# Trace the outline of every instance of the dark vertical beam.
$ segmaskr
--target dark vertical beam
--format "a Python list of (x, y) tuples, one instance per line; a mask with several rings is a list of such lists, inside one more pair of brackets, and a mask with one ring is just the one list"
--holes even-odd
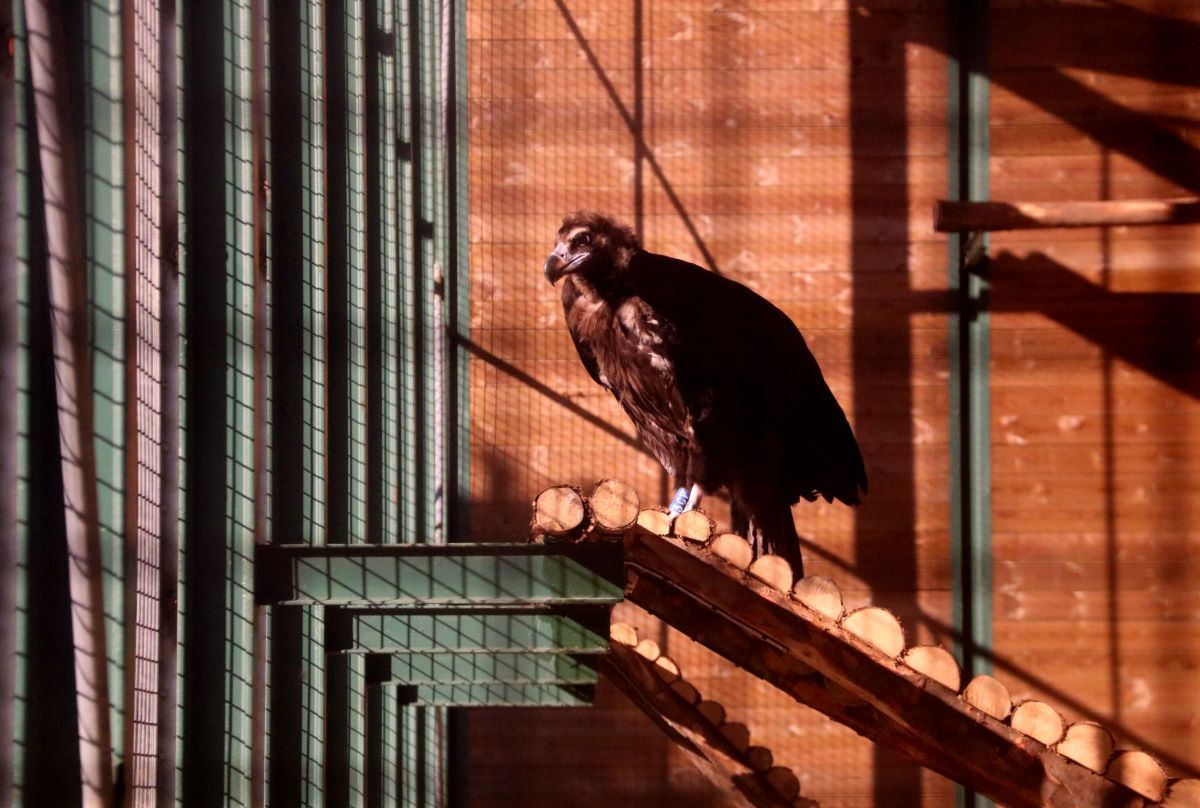
[(223, 665), (226, 653), (225, 577), (228, 519), (226, 500), (226, 409), (227, 377), (224, 344), (226, 337), (226, 225), (224, 28), (223, 13), (208, 0), (186, 0), (182, 3), (184, 92), (184, 165), (187, 220), (187, 308), (186, 451), (188, 474), (185, 501), (187, 548), (185, 559), (187, 587), (186, 598), (182, 800), (186, 805), (217, 805), (225, 803), (224, 728), (226, 678), (212, 669), (215, 662)]
[(178, 105), (179, 89), (175, 30), (177, 18), (176, 0), (160, 0), (160, 54), (160, 220), (161, 299), (160, 330), (162, 344), (161, 397), (162, 405), (160, 479), (161, 490), (159, 638), (157, 755), (155, 775), (159, 805), (172, 806), (176, 803), (178, 754), (177, 723), (178, 693), (178, 649), (180, 474), (180, 335), (180, 300), (178, 202)]
[(365, 189), (365, 228), (366, 366), (367, 388), (366, 417), (366, 540), (371, 543), (383, 543), (383, 382), (383, 318), (382, 314), (383, 278), (382, 254), (383, 242), (383, 167), (381, 161), (381, 104), (379, 67), (392, 33), (379, 30), (379, 0), (365, 0), (363, 45), (365, 49), (364, 74)]
[[(346, 0), (327, 0), (324, 7), (325, 115), (326, 315), (327, 319), (326, 450), (326, 543), (347, 543), (350, 538), (349, 509), (349, 318), (348, 148), (349, 104)], [(346, 656), (337, 652), (347, 647), (351, 630), (349, 620), (338, 609), (327, 609), (325, 629), (326, 659), (324, 772), (326, 804), (333, 808), (348, 805), (350, 797), (349, 726), (350, 671)]]
[[(301, 68), (301, 4), (305, 0), (270, 0), (271, 124), (271, 250), (273, 262), (271, 355), (272, 363), (272, 470), (271, 523), (275, 540), (293, 541), (304, 534), (304, 466), (303, 339), (303, 269), (304, 213)], [(303, 805), (303, 701), (304, 677), (297, 674), (303, 664), (303, 610), (278, 608), (272, 612), (270, 686), (271, 703), (269, 805)]]
[(416, 493), (416, 501), (410, 504), (414, 512), (417, 529), (422, 538), (429, 525), (429, 503), (425, 500), (429, 474), (426, 467), (427, 445), (425, 430), (427, 411), (428, 386), (425, 378), (426, 358), (425, 318), (427, 313), (424, 245), (432, 235), (432, 226), (424, 217), (427, 176), (423, 127), (425, 118), (422, 55), (427, 44), (422, 41), (422, 10), (420, 0), (408, 0), (408, 65), (407, 76), (410, 99), (408, 136), (411, 176), (410, 230), (413, 239), (409, 245), (412, 289), (413, 310), (410, 316), (412, 327), (409, 361), (414, 363), (414, 384), (412, 405), (414, 430), (411, 456), (407, 458), (411, 465), (412, 490)]
[[(887, 557), (887, 563), (866, 571), (865, 577), (878, 597), (889, 597), (892, 608), (913, 611), (918, 583), (915, 526), (915, 461), (910, 423), (913, 400), (911, 378), (882, 398), (869, 370), (880, 363), (880, 345), (885, 346), (888, 367), (906, 369), (912, 368), (910, 307), (906, 305), (875, 306), (863, 301), (878, 300), (880, 294), (895, 302), (911, 298), (908, 251), (905, 236), (891, 238), (893, 271), (885, 274), (861, 271), (860, 251), (879, 247), (878, 220), (895, 223), (903, 234), (909, 222), (909, 194), (904, 186), (889, 187), (883, 195), (864, 174), (878, 153), (880, 107), (899, 110), (893, 120), (888, 120), (889, 154), (899, 165), (894, 174), (905, 177), (909, 145), (905, 107), (908, 75), (903, 62), (887, 73), (863, 67), (872, 64), (879, 42), (895, 38), (895, 16), (881, 0), (865, 0), (859, 13), (849, 14), (851, 157), (851, 257), (854, 324), (852, 335), (855, 428), (869, 465), (877, 446), (888, 444), (889, 473), (886, 508), (868, 506), (855, 515), (856, 558)], [(883, 747), (874, 747), (874, 795), (878, 806), (921, 802), (921, 770)]]
[[(23, 559), (25, 632), (24, 721), (15, 731), (23, 740), (24, 764), (17, 777), (21, 785), (20, 796), (26, 805), (53, 805), (72, 806), (80, 804), (81, 778), (76, 734), (58, 729), (77, 725), (74, 692), (61, 684), (73, 681), (74, 671), (70, 635), (71, 629), (65, 527), (61, 509), (62, 487), (51, 336), (46, 235), (40, 212), (44, 207), (32, 91), (27, 87), (21, 100), (28, 132), (23, 159), (27, 168), (26, 193), (28, 261), (26, 287), (27, 416), (25, 450), (28, 457), (25, 490), (26, 536), (36, 536), (38, 541), (28, 541)], [(37, 631), (27, 630), (36, 614)], [(26, 51), (25, 76), (31, 73)]]
[(366, 808), (384, 808), (384, 752), (383, 733), (385, 729), (384, 714), (384, 700), (387, 696), (388, 690), (380, 684), (389, 678), (391, 673), (390, 654), (369, 654), (365, 661), (366, 689), (366, 759), (365, 774)]
[[(950, 482), (953, 627), (958, 638), (955, 649), (965, 677), (991, 672), (992, 622), (992, 592), (990, 471), (989, 326), (987, 311), (987, 233), (957, 233), (949, 237), (949, 285), (957, 304), (950, 321), (949, 348), (950, 374)], [(949, 3), (948, 104), (948, 192), (953, 200), (984, 201), (989, 197), (988, 168), (989, 153), (988, 30), (989, 0)], [(992, 804), (988, 799), (959, 787), (956, 798), (958, 805), (976, 808)]]
[(351, 690), (350, 660), (345, 651), (353, 645), (353, 620), (344, 609), (332, 608), (325, 610), (326, 680), (325, 795), (326, 805), (335, 808), (349, 805), (351, 792), (349, 755), (351, 743), (349, 721)]
[(326, 542), (347, 543), (350, 534), (349, 515), (349, 334), (348, 309), (349, 304), (348, 163), (348, 128), (349, 122), (347, 74), (347, 12), (345, 0), (329, 0), (325, 5), (324, 45), (326, 165), (325, 169), (327, 336), (327, 477)]

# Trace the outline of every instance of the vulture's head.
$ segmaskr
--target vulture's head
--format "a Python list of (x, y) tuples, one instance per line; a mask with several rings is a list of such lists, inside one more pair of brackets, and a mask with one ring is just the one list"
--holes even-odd
[(566, 275), (578, 273), (594, 282), (601, 282), (626, 269), (633, 254), (640, 249), (636, 236), (631, 228), (602, 213), (581, 211), (566, 216), (557, 234), (555, 248), (547, 258), (544, 267), (545, 276), (552, 285)]

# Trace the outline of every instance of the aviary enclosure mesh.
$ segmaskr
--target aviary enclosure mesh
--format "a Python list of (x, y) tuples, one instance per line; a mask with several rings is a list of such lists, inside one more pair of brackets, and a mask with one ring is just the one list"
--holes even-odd
[[(937, 0), (722, 0), (472, 0), (468, 2), (471, 280), (471, 518), (476, 536), (509, 540), (525, 535), (530, 499), (545, 485), (615, 476), (633, 483), (647, 504), (668, 496), (658, 465), (633, 444), (631, 427), (616, 403), (587, 377), (564, 330), (558, 296), (540, 272), (562, 214), (577, 207), (604, 208), (635, 225), (649, 249), (690, 259), (749, 285), (783, 308), (803, 330), (857, 431), (872, 482), (862, 508), (803, 504), (794, 509), (811, 573), (834, 576), (854, 607), (870, 599), (899, 613), (910, 642), (952, 643), (948, 318), (960, 303), (948, 289), (946, 241), (932, 232), (931, 204), (948, 192), (948, 3)], [(990, 300), (990, 455), (993, 665), (1016, 699), (1044, 698), (1072, 720), (1100, 720), (1126, 745), (1150, 750), (1179, 775), (1198, 776), (1200, 737), (1195, 731), (1200, 685), (1200, 536), (1194, 519), (1200, 415), (1200, 226), (1025, 232), (993, 237)], [(990, 65), (988, 166), (993, 199), (1031, 200), (1170, 198), (1200, 194), (1200, 148), (1196, 136), (1200, 7), (1189, 0), (1064, 0), (1052, 3), (991, 0), (985, 48)], [(720, 799), (638, 713), (602, 683), (596, 711), (477, 713), (471, 720), (471, 805), (714, 805)], [(659, 638), (701, 688), (801, 775), (805, 794), (830, 805), (948, 805), (952, 789), (782, 697), (632, 608), (619, 614)], [(719, 521), (728, 518), (722, 503), (708, 500)]]
[[(872, 495), (857, 513), (841, 505), (803, 504), (794, 511), (801, 534), (812, 538), (807, 570), (839, 579), (852, 606), (872, 598), (899, 611), (914, 639), (949, 641), (947, 528), (945, 246), (932, 232), (929, 212), (946, 184), (946, 63), (942, 52), (919, 41), (942, 36), (943, 14), (910, 15), (876, 2), (857, 12), (831, 2), (716, 3), (591, 0), (473, 0), (468, 5), (471, 299), (471, 522), (473, 536), (518, 541), (527, 533), (531, 498), (548, 485), (566, 482), (588, 487), (606, 475), (632, 483), (646, 505), (667, 502), (667, 482), (615, 401), (588, 378), (565, 331), (558, 291), (549, 287), (540, 271), (563, 215), (577, 208), (600, 208), (635, 226), (646, 248), (693, 261), (745, 283), (780, 306), (799, 324), (856, 428), (871, 475)], [(713, 805), (720, 800), (686, 759), (661, 740), (653, 726), (602, 682), (594, 712), (475, 713), (471, 720), (471, 805), (660, 804)], [(805, 792), (845, 806), (876, 793), (950, 795), (947, 782), (912, 769), (737, 670), (630, 606), (620, 616), (656, 636), (708, 698), (720, 700), (783, 765), (799, 765)], [(704, 506), (727, 525), (727, 503), (711, 497)]]

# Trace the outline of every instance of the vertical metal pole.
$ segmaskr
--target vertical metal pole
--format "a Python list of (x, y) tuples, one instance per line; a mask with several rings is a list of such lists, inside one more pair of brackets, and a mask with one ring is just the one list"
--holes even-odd
[[(272, 464), (271, 523), (274, 542), (296, 542), (312, 540), (305, 528), (306, 463), (304, 458), (306, 430), (304, 391), (305, 381), (305, 223), (304, 172), (309, 170), (304, 147), (305, 127), (302, 56), (303, 34), (302, 0), (272, 0), (270, 14), (271, 81), (271, 150), (270, 181), (273, 194), (271, 232), (273, 262), (271, 355), (272, 369)], [(311, 679), (313, 666), (305, 653), (304, 621), (312, 618), (300, 608), (274, 608), (271, 621), (270, 710), (270, 767), (268, 805), (306, 806), (304, 755), (306, 737), (305, 686)]]
[[(4, 47), (0, 52), (0, 805), (10, 806), (15, 802), (14, 718), (16, 693), (18, 515), (19, 397), (18, 268), (17, 246), (18, 210), (16, 83), (14, 48)], [(14, 42), (13, 3), (0, 3), (0, 43)]]
[[(248, 805), (252, 801), (254, 670), (253, 546), (255, 537), (254, 377), (255, 373), (253, 218), (256, 192), (249, 182), (253, 163), (251, 9), (248, 0), (226, 0), (217, 14), (210, 3), (196, 0), (186, 5), (185, 23), (187, 206), (189, 264), (187, 298), (189, 349), (187, 360), (187, 628), (183, 801), (187, 805)], [(220, 664), (223, 675), (213, 675), (213, 664)]]
[(26, 0), (26, 11), (42, 175), (49, 263), (51, 311), (68, 550), (83, 801), (85, 805), (111, 805), (113, 787), (104, 604), (100, 546), (88, 322), (82, 200), (76, 178), (75, 133), (70, 129), (71, 110), (62, 68), (66, 61), (67, 45), (61, 26), (63, 13), (55, 0)]
[(366, 484), (365, 496), (366, 542), (382, 543), (386, 530), (384, 523), (384, 413), (383, 312), (384, 272), (383, 257), (385, 217), (380, 121), (384, 104), (380, 89), (385, 80), (382, 61), (385, 57), (387, 32), (381, 27), (380, 0), (365, 0), (361, 41), (365, 56), (363, 61), (364, 141), (364, 190), (363, 243), (365, 247), (365, 372), (366, 398), (365, 448)]
[[(253, 205), (253, 411), (254, 415), (253, 480), (253, 531), (255, 544), (266, 544), (268, 540), (268, 507), (270, 495), (270, 463), (267, 446), (270, 406), (268, 386), (270, 355), (268, 254), (268, 218), (267, 127), (266, 0), (253, 0), (250, 4), (252, 181)], [(267, 681), (269, 665), (268, 631), (269, 617), (267, 606), (255, 604), (253, 608), (250, 801), (253, 806), (264, 805), (266, 801), (267, 722)]]
[[(447, 433), (445, 452), (447, 457), (446, 489), (447, 511), (446, 533), (449, 541), (461, 540), (469, 534), (469, 364), (463, 339), (470, 331), (468, 209), (468, 152), (466, 118), (467, 100), (466, 39), (466, 0), (451, 0), (449, 5), (451, 42), (444, 67), (450, 88), (446, 113), (447, 197), (447, 235), (445, 293), (447, 317), (447, 371), (449, 378), (446, 391)], [(465, 709), (452, 711), (465, 716)]]
[[(957, 295), (957, 309), (951, 318), (949, 351), (950, 371), (950, 475), (953, 623), (957, 637), (956, 652), (966, 677), (989, 672), (992, 641), (992, 583), (990, 473), (989, 321), (987, 311), (987, 234), (953, 234), (949, 241), (949, 286)], [(952, 199), (982, 201), (989, 197), (988, 0), (950, 4), (949, 115), (949, 193)], [(959, 787), (956, 798), (959, 805), (980, 808), (992, 804), (987, 799)]]
[(178, 224), (178, 80), (176, 38), (176, 0), (159, 0), (160, 169), (160, 278), (161, 394), (162, 410), (160, 457), (161, 485), (159, 574), (160, 578), (157, 754), (155, 779), (159, 806), (175, 805), (178, 756), (177, 719), (178, 697), (178, 649), (180, 478), (180, 401), (181, 395), (179, 235)]

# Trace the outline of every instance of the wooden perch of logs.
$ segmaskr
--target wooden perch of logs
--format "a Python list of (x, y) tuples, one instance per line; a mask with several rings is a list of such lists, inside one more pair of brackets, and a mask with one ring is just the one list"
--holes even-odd
[(725, 708), (715, 701), (702, 699), (697, 689), (682, 678), (678, 665), (664, 655), (653, 640), (639, 639), (636, 630), (627, 624), (613, 622), (610, 632), (612, 642), (610, 655), (601, 662), (601, 670), (679, 746), (691, 757), (701, 771), (723, 792), (730, 795), (732, 804), (752, 808), (773, 808), (817, 805), (800, 795), (800, 781), (791, 770), (776, 765), (771, 750), (751, 744), (751, 733), (744, 724), (729, 720)]
[(1200, 223), (1200, 198), (1169, 199), (1068, 202), (988, 202), (938, 201), (935, 208), (935, 229), (939, 232), (989, 232), (1030, 229), (1089, 227), (1102, 226), (1135, 226)]
[[(900, 622), (884, 609), (869, 606), (846, 613), (837, 584), (816, 575), (795, 582), (785, 560), (768, 556), (756, 559), (744, 538), (726, 533), (712, 537), (712, 521), (697, 511), (682, 524), (657, 510), (641, 510), (634, 525), (623, 533), (627, 597), (723, 656), (813, 708), (922, 765), (1011, 806), (1075, 805), (1200, 807), (1200, 780), (1168, 780), (1159, 763), (1144, 752), (1127, 750), (1114, 754), (1112, 736), (1096, 724), (1081, 721), (1067, 726), (1054, 708), (1033, 700), (1014, 705), (1005, 686), (992, 676), (980, 675), (963, 685), (959, 668), (948, 651), (930, 646), (907, 647)], [(674, 663), (665, 663), (672, 693), (710, 721), (720, 716), (680, 675)], [(613, 535), (590, 524), (586, 502), (581, 525), (567, 531), (576, 540)], [(640, 646), (624, 629), (615, 629), (618, 644)], [(645, 645), (640, 654), (644, 660), (659, 650)]]

